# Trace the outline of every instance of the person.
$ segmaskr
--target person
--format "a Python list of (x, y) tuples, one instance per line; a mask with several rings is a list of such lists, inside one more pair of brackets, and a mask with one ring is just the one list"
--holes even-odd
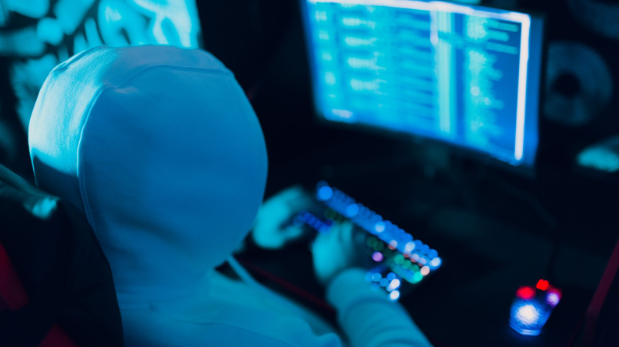
[[(36, 179), (39, 186), (75, 205), (88, 219), (110, 264), (122, 317), (126, 346), (343, 346), (426, 346), (430, 345), (402, 307), (369, 288), (360, 269), (349, 267), (346, 261), (327, 261), (329, 270), (319, 272), (327, 283), (327, 298), (337, 311), (343, 335), (308, 311), (260, 285), (249, 276), (231, 255), (250, 230), (263, 198), (267, 174), (267, 152), (260, 124), (246, 97), (230, 71), (213, 56), (203, 51), (160, 46), (141, 46), (121, 48), (94, 48), (80, 54), (57, 66), (47, 78), (38, 97), (29, 127), (29, 146)], [(227, 260), (242, 280), (230, 279), (213, 269)], [(316, 244), (332, 247), (339, 241), (336, 233)]]

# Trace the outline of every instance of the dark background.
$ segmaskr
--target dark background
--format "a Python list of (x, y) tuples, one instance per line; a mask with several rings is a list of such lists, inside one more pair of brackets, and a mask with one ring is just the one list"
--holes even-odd
[[(318, 180), (325, 179), (438, 250), (444, 261), (443, 268), (401, 301), (409, 310), (420, 328), (439, 346), (566, 346), (583, 315), (616, 241), (619, 228), (619, 188), (616, 176), (579, 168), (575, 163), (576, 155), (587, 146), (619, 133), (619, 102), (615, 91), (611, 103), (594, 119), (583, 126), (571, 126), (548, 120), (540, 113), (540, 148), (534, 175), (521, 175), (439, 144), (319, 123), (313, 112), (307, 56), (297, 0), (265, 0), (199, 1), (204, 47), (225, 63), (234, 73), (250, 99), (262, 124), (269, 153), (269, 173), (267, 197), (290, 185), (299, 183), (311, 188)], [(583, 43), (596, 51), (609, 66), (616, 87), (619, 81), (619, 42), (591, 30), (570, 11), (567, 0), (555, 1), (503, 1), (498, 5), (538, 12), (546, 17), (546, 47), (563, 40)], [(521, 337), (507, 327), (509, 307), (518, 286), (535, 284), (539, 278), (545, 278), (564, 291), (563, 299), (549, 320), (546, 331), (538, 337)], [(322, 291), (312, 278), (311, 255), (304, 244), (277, 251), (261, 251), (250, 243), (243, 258), (317, 295)], [(11, 58), (0, 58), (0, 120), (11, 128), (16, 146), (9, 151), (0, 152), (0, 161), (32, 181), (26, 139), (13, 108), (15, 97), (8, 80), (8, 68)], [(580, 94), (579, 81), (567, 74), (550, 84), (549, 91), (570, 97)], [(619, 6), (617, 0), (598, 0), (594, 2)]]

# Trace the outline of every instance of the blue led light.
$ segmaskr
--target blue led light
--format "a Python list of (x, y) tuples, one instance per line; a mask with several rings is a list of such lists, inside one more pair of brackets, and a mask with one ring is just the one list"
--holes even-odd
[(356, 204), (350, 204), (346, 209), (346, 216), (350, 218), (354, 217), (355, 216), (359, 213), (359, 206)]
[(442, 263), (442, 261), (440, 257), (436, 257), (430, 261), (430, 265), (432, 268), (436, 268), (440, 266)]
[(519, 307), (516, 312), (515, 318), (520, 324), (525, 325), (533, 325), (539, 322), (540, 314), (536, 307), (531, 304), (527, 304)]
[(394, 301), (398, 300), (400, 296), (400, 292), (396, 290), (394, 290), (389, 294), (389, 298), (393, 301)]
[(324, 187), (319, 188), (317, 194), (317, 198), (321, 201), (325, 201), (331, 199), (333, 196), (333, 190), (331, 187), (327, 186), (322, 186)]
[[(380, 215), (374, 212), (343, 192), (335, 188), (330, 187), (326, 182), (318, 182), (316, 194), (318, 198), (327, 199), (323, 200), (327, 210), (348, 218), (355, 225), (373, 235), (366, 240), (369, 250), (369, 254), (374, 262), (383, 263), (403, 279), (413, 284), (418, 282), (431, 272), (440, 266), (441, 261), (436, 250), (432, 250), (419, 240), (413, 240), (412, 236), (391, 222), (383, 219)], [(410, 266), (408, 258), (418, 264), (414, 272), (407, 269), (397, 269), (403, 265)], [(332, 218), (331, 213), (325, 212), (325, 218)], [(424, 251), (433, 257), (419, 253), (419, 249)], [(353, 212), (357, 213), (349, 217)], [(378, 277), (376, 282), (382, 278)]]
[(416, 246), (414, 242), (407, 242), (405, 246), (405, 250), (403, 250), (407, 253), (409, 253), (414, 250)]
[(417, 251), (422, 254), (426, 254), (428, 253), (430, 249), (429, 246), (424, 244), (424, 245), (421, 246)]
[(394, 290), (400, 287), (401, 283), (402, 282), (398, 279), (393, 279), (389, 284), (387, 288), (389, 291)]
[(541, 332), (541, 330), (547, 321), (551, 311), (550, 309), (541, 305), (534, 299), (529, 300), (517, 299), (512, 306), (511, 311), (510, 325), (514, 330), (523, 335), (538, 336)]
[(316, 229), (321, 233), (328, 233), (330, 230), (331, 229), (330, 226), (326, 225), (327, 224), (323, 224), (318, 228)]
[(374, 227), (374, 230), (379, 233), (383, 232), (385, 229), (385, 223), (381, 221), (382, 222), (377, 222)]

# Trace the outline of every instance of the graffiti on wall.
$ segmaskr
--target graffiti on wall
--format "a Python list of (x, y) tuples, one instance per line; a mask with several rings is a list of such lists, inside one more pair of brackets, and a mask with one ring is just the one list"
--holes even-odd
[(23, 126), (27, 129), (31, 112), (39, 90), (48, 74), (57, 64), (86, 49), (102, 45), (117, 47), (130, 45), (159, 44), (191, 48), (199, 48), (200, 34), (200, 26), (195, 0), (0, 0), (0, 55), (13, 58), (10, 74), (17, 98), (17, 111)]

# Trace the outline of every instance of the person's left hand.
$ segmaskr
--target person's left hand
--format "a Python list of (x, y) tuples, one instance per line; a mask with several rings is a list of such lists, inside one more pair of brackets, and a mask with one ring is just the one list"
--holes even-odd
[(297, 214), (301, 211), (309, 208), (315, 203), (311, 195), (300, 186), (292, 186), (278, 193), (263, 203), (263, 204), (258, 212), (252, 233), (253, 240), (259, 246), (266, 249), (277, 249), (281, 248), (287, 243), (300, 237), (303, 232), (303, 227), (289, 224), (288, 222)]

